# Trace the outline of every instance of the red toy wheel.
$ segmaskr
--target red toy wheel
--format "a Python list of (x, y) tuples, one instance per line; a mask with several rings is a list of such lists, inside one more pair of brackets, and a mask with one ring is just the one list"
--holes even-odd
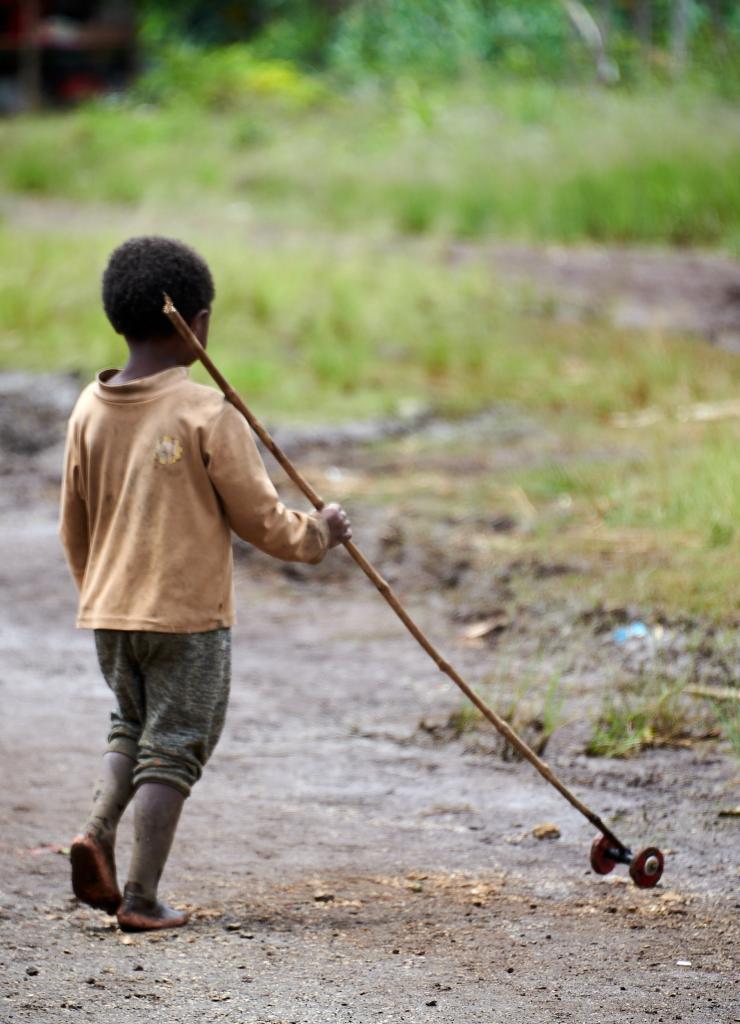
[(614, 868), (617, 862), (609, 856), (610, 842), (604, 835), (598, 834), (594, 839), (591, 846), (590, 857), (590, 863), (594, 872), (601, 875), (605, 875), (611, 872)]
[(635, 884), (641, 888), (655, 887), (662, 876), (664, 864), (664, 858), (662, 853), (658, 848), (650, 847), (640, 851), (633, 859), (629, 868), (630, 874)]

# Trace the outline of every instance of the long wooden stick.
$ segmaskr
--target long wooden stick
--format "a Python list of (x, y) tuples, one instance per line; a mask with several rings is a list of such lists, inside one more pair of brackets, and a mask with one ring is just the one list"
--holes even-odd
[[(443, 673), (447, 675), (511, 745), (577, 810), (607, 838), (620, 851), (628, 850), (601, 819), (573, 794), (546, 764), (513, 729), (488, 706), (469, 685), (452, 665), (448, 663), (407, 612), (388, 583), (352, 541), (342, 542), (349, 554), (370, 580), (410, 633)], [(189, 326), (179, 313), (168, 295), (163, 292), (165, 301), (163, 310), (179, 334), (192, 348), (226, 397), (245, 418), (262, 442), (296, 485), (318, 511), (325, 507), (325, 502), (297, 469), (219, 371)]]

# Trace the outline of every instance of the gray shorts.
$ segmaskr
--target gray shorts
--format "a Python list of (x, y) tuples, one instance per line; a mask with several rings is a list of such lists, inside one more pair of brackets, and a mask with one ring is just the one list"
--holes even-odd
[(116, 697), (118, 706), (112, 714), (107, 749), (127, 755), (135, 761), (134, 785), (154, 781), (171, 785), (187, 796), (213, 751), (223, 728), (230, 687), (231, 629), (224, 628), (189, 634), (95, 629), (97, 655), (104, 678)]

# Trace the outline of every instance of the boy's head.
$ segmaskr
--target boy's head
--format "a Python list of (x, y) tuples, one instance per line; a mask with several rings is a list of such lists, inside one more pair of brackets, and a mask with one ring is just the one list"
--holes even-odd
[(210, 309), (215, 293), (212, 276), (206, 262), (190, 247), (176, 240), (157, 236), (143, 236), (129, 239), (112, 252), (102, 278), (102, 296), (105, 312), (114, 330), (133, 342), (150, 341), (172, 337), (174, 330), (172, 324), (162, 311), (164, 291), (170, 296), (183, 318), (191, 324), (199, 314)]

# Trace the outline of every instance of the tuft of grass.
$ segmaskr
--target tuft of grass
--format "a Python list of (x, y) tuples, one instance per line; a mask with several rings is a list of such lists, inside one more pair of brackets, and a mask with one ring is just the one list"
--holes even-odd
[(735, 756), (740, 759), (740, 709), (737, 705), (731, 706), (720, 706), (718, 713), (722, 730), (730, 745), (731, 750)]
[(592, 756), (627, 757), (654, 746), (682, 746), (691, 737), (696, 721), (695, 711), (682, 698), (683, 683), (657, 678), (643, 678), (637, 680), (618, 696), (608, 695), (586, 752)]
[(455, 711), (449, 717), (448, 723), (454, 735), (458, 738), (477, 729), (483, 721), (483, 717), (477, 707), (466, 699), (463, 704)]
[(740, 704), (735, 700), (727, 698), (726, 694), (720, 692), (715, 696), (707, 690), (700, 695), (716, 715), (721, 727), (722, 734), (726, 739), (734, 756), (740, 759)]
[[(543, 754), (554, 731), (562, 723), (562, 710), (564, 699), (559, 675), (553, 673), (543, 688), (534, 683), (520, 682), (515, 691), (498, 702), (494, 696), (489, 700), (493, 710), (513, 728), (538, 755)], [(476, 731), (482, 727), (489, 731), (492, 727), (475, 705), (465, 700), (457, 711), (451, 715), (448, 723), (454, 735), (458, 737)], [(497, 748), (505, 761), (522, 759), (520, 753), (501, 737)]]
[(441, 211), (444, 207), (444, 199), (438, 187), (432, 183), (420, 182), (399, 184), (390, 194), (390, 204), (393, 211), (393, 223), (400, 233), (408, 235), (420, 235), (430, 232), (436, 225)]
[(44, 146), (33, 140), (20, 146), (9, 153), (4, 160), (3, 170), (7, 187), (12, 191), (37, 195), (52, 195), (60, 189), (61, 182), (58, 170)]

